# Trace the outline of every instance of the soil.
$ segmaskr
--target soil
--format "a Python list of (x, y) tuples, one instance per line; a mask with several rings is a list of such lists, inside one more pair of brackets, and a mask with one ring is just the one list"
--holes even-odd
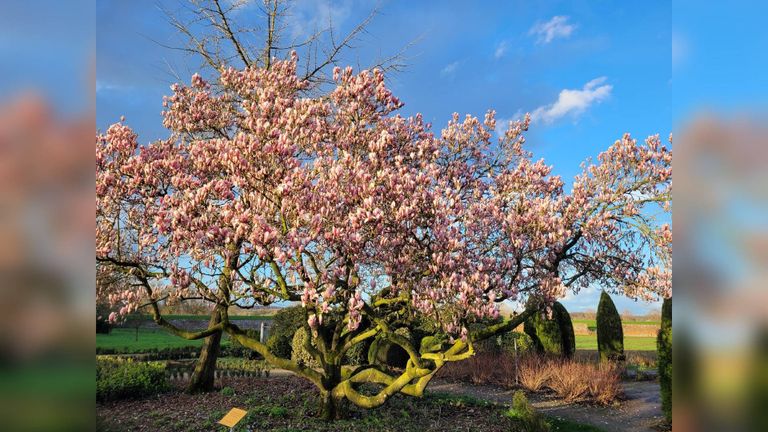
[[(105, 431), (140, 431), (173, 430), (183, 431), (218, 430), (216, 421), (233, 406), (244, 406), (258, 415), (249, 415), (240, 430), (323, 431), (416, 431), (433, 430), (439, 424), (442, 430), (463, 430), (507, 431), (516, 429), (491, 406), (461, 405), (448, 407), (439, 399), (433, 399), (428, 395), (447, 394), (470, 397), (474, 400), (506, 405), (510, 404), (514, 390), (494, 385), (482, 385), (440, 380), (431, 383), (427, 390), (428, 397), (420, 400), (396, 397), (382, 408), (366, 412), (351, 412), (350, 421), (337, 422), (331, 426), (315, 420), (316, 392), (312, 385), (286, 371), (273, 370), (270, 378), (229, 378), (217, 379), (217, 387), (232, 387), (233, 395), (217, 392), (200, 395), (188, 395), (181, 392), (182, 386), (167, 394), (136, 400), (125, 400), (97, 404), (97, 429)], [(585, 404), (568, 404), (550, 394), (528, 394), (528, 398), (537, 409), (548, 416), (597, 427), (606, 432), (657, 432), (664, 429), (660, 406), (659, 385), (656, 381), (624, 381), (624, 399), (613, 406), (600, 406)]]
[(433, 394), (417, 399), (407, 396), (395, 395), (383, 406), (369, 411), (349, 406), (348, 419), (325, 423), (317, 417), (317, 392), (309, 382), (281, 371), (273, 371), (269, 378), (224, 378), (216, 381), (221, 390), (205, 394), (191, 395), (183, 394), (182, 385), (164, 394), (139, 399), (99, 402), (96, 406), (97, 430), (105, 432), (150, 432), (163, 431), (186, 432), (226, 430), (216, 422), (233, 407), (245, 408), (249, 413), (234, 429), (238, 432), (270, 431), (291, 432), (383, 432), (468, 431), (505, 432), (520, 430), (515, 420), (503, 415), (505, 408), (491, 402), (480, 400), (465, 400), (458, 397)]
[[(646, 432), (663, 430), (663, 416), (661, 411), (660, 390), (658, 382), (652, 381), (623, 382), (624, 399), (615, 406), (600, 406), (584, 404), (568, 404), (552, 396), (537, 394), (528, 394), (529, 399), (539, 411), (549, 416), (557, 417), (579, 423), (588, 424), (598, 427), (607, 432)], [(475, 385), (457, 382), (435, 382), (430, 385), (428, 390), (468, 396), (499, 403), (510, 403), (514, 391), (499, 386), (487, 385)]]

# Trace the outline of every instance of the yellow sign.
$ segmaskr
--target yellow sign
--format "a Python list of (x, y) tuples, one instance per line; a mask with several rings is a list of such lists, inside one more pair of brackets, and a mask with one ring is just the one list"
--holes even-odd
[(247, 411), (237, 408), (232, 408), (218, 423), (224, 426), (232, 428), (247, 414)]

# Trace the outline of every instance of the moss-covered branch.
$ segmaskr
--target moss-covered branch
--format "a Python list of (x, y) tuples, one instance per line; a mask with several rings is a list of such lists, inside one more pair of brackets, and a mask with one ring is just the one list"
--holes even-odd
[(265, 358), (269, 363), (278, 368), (284, 369), (295, 373), (310, 380), (320, 388), (322, 385), (322, 376), (319, 372), (307, 367), (300, 365), (293, 361), (279, 357), (269, 351), (268, 347), (264, 344), (248, 336), (248, 334), (237, 326), (227, 321), (224, 324), (224, 330), (234, 339), (242, 345), (257, 352)]
[[(409, 364), (405, 371), (396, 379), (379, 370), (374, 368), (366, 369), (343, 381), (333, 389), (333, 396), (339, 398), (344, 397), (356, 405), (363, 408), (374, 408), (382, 405), (390, 397), (398, 392), (402, 392), (416, 396), (420, 396), (419, 389), (422, 391), (425, 386), (410, 385), (407, 391), (405, 388), (413, 381), (426, 376), (430, 376), (434, 374), (434, 370), (430, 369), (413, 367)], [(352, 385), (355, 382), (369, 382), (383, 384), (386, 386), (375, 395), (371, 396), (364, 395), (356, 391)]]
[(526, 321), (530, 317), (540, 309), (535, 305), (529, 305), (522, 313), (512, 316), (497, 324), (491, 325), (485, 328), (471, 333), (470, 336), (470, 340), (474, 342), (478, 342), (502, 333), (510, 331)]

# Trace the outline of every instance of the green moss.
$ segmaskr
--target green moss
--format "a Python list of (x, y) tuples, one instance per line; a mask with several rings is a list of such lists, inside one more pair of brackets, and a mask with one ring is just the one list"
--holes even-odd
[(662, 410), (668, 421), (671, 421), (672, 401), (672, 298), (664, 300), (662, 307), (662, 321), (657, 340), (659, 377), (661, 390)]
[(620, 361), (624, 360), (624, 342), (622, 324), (620, 316), (610, 296), (603, 290), (600, 299), (596, 319), (598, 349), (601, 361)]

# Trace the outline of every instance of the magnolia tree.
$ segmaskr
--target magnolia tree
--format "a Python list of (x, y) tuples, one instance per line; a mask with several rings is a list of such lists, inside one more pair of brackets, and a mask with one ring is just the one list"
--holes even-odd
[[(214, 87), (195, 74), (189, 86), (175, 85), (165, 102), (164, 125), (171, 131), (170, 138), (139, 147), (136, 133), (120, 122), (97, 137), (97, 261), (131, 277), (134, 283), (98, 292), (117, 311), (111, 318), (149, 306), (157, 323), (190, 340), (222, 332), (264, 356), (270, 363), (312, 381), (321, 392), (321, 416), (337, 419), (345, 399), (361, 407), (377, 407), (398, 392), (418, 397), (443, 364), (471, 357), (475, 342), (513, 328), (567, 293), (595, 283), (634, 298), (651, 299), (671, 296), (671, 230), (665, 223), (671, 204), (671, 153), (655, 135), (640, 144), (626, 134), (574, 179), (571, 192), (543, 161), (534, 161), (523, 145), (528, 119), (510, 124), (504, 135), (495, 140), (496, 122), (492, 111), (480, 119), (455, 115), (438, 135), (419, 116), (403, 117), (394, 113), (403, 105), (385, 86), (381, 72), (334, 70), (335, 88), (326, 97), (301, 97), (307, 83), (296, 77), (296, 58), (274, 62), (270, 68), (223, 69)], [(280, 301), (300, 302), (306, 315), (307, 350), (321, 367), (315, 369), (277, 355), (227, 318), (231, 307), (247, 308)], [(409, 358), (404, 371), (371, 364), (354, 367), (341, 366), (348, 350), (375, 337), (403, 347)], [(207, 300), (216, 308), (208, 327), (196, 333), (180, 329), (162, 318), (164, 306), (189, 299)], [(409, 317), (425, 318), (437, 324), (434, 334), (417, 340), (401, 336)], [(524, 312), (499, 320), (498, 304), (510, 300), (526, 305)], [(375, 390), (364, 392), (357, 383), (373, 383)]]

